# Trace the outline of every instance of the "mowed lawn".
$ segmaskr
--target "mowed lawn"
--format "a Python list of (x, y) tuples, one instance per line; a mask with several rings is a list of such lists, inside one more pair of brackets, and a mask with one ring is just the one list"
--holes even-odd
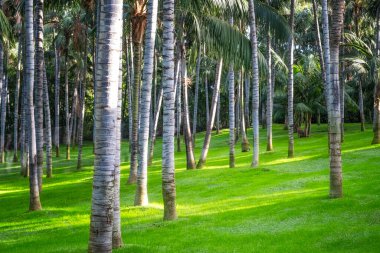
[[(295, 138), (295, 158), (287, 160), (287, 133), (280, 124), (274, 127), (274, 152), (266, 152), (265, 130), (261, 130), (260, 165), (258, 169), (250, 168), (252, 152), (242, 153), (238, 142), (236, 146), (236, 168), (229, 170), (228, 130), (224, 130), (218, 135), (213, 134), (206, 167), (201, 170), (186, 171), (185, 166), (185, 146), (180, 153), (176, 152), (176, 171), (178, 220), (171, 222), (162, 222), (163, 211), (161, 188), (161, 141), (157, 141), (154, 164), (149, 169), (149, 208), (133, 207), (135, 185), (126, 185), (129, 170), (127, 153), (128, 143), (123, 143), (122, 185), (121, 192), (122, 227), (124, 247), (114, 252), (326, 252), (380, 252), (380, 145), (370, 145), (372, 138), (371, 125), (367, 126), (366, 132), (362, 133), (358, 124), (346, 124), (345, 141), (342, 148), (344, 199), (328, 199), (329, 177), (326, 125), (320, 126), (313, 125), (311, 138)], [(72, 149), (70, 162), (64, 159), (64, 146), (61, 151), (61, 158), (54, 158), (53, 179), (44, 179), (41, 197), (42, 211), (28, 212), (29, 198), (28, 179), (19, 176), (19, 164), (12, 164), (12, 154), (8, 153), (7, 159), (8, 163), (0, 166), (0, 252), (86, 252), (88, 240), (93, 166), (92, 144), (85, 146), (84, 167), (80, 172), (76, 170), (77, 149)], [(198, 159), (203, 141), (203, 134), (197, 134), (195, 154)], [(252, 144), (252, 131), (249, 130), (249, 139)]]

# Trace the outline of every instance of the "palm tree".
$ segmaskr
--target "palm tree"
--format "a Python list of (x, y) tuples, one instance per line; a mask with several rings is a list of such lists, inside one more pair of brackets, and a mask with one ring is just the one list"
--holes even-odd
[(60, 78), (61, 60), (60, 62), (61, 52), (59, 46), (58, 48), (58, 43), (56, 40), (54, 44), (55, 50), (55, 77), (54, 102), (54, 110), (55, 114), (54, 125), (54, 142), (56, 154), (56, 158), (60, 156), (60, 122), (60, 108), (59, 104), (60, 96)]
[(120, 63), (122, 28), (122, 24), (123, 0), (106, 0), (100, 2), (98, 9), (98, 22), (100, 25), (98, 32), (96, 62), (96, 72), (95, 88), (96, 92), (95, 101), (95, 148), (94, 173), (90, 227), (89, 252), (112, 252), (112, 241), (114, 213), (114, 197), (115, 193), (114, 189), (115, 179), (115, 158), (117, 158), (117, 135), (118, 99), (114, 99), (119, 96)]
[(44, 71), (43, 88), (43, 93), (44, 111), (46, 116), (45, 119), (45, 124), (46, 134), (45, 138), (46, 146), (46, 174), (47, 178), (53, 177), (52, 176), (52, 145), (51, 124), (51, 120), (50, 115), (51, 117), (50, 108), (49, 95), (47, 79), (45, 62), (44, 61), (43, 73)]
[(34, 110), (33, 93), (34, 95), (34, 76), (35, 62), (34, 43), (33, 10), (33, 0), (25, 0), (25, 20), (26, 42), (25, 53), (26, 51), (26, 74), (25, 78), (28, 89), (27, 96), (27, 105), (28, 127), (25, 129), (28, 130), (29, 152), (29, 163), (30, 175), (29, 179), (30, 183), (30, 200), (29, 211), (41, 210), (41, 206), (39, 194), (38, 180), (37, 155), (35, 123)]
[(174, 151), (175, 114), (175, 107), (174, 109), (175, 102), (174, 81), (175, 77), (174, 70), (174, 4), (175, 0), (163, 0), (163, 50), (162, 54), (163, 58), (162, 67), (163, 106), (163, 131), (162, 144), (163, 142), (162, 151), (162, 189), (164, 204), (164, 220), (173, 220), (177, 218), (176, 209), (176, 197), (175, 174)]
[(137, 185), (135, 199), (135, 205), (143, 206), (148, 205), (147, 182), (148, 149), (149, 127), (152, 91), (152, 86), (154, 66), (154, 54), (155, 46), (158, 0), (152, 0), (147, 2), (147, 24), (145, 36), (144, 63), (142, 82), (141, 97), (140, 123), (138, 139), (139, 139), (139, 164), (137, 174)]
[(267, 90), (266, 111), (266, 115), (267, 137), (267, 151), (272, 151), (273, 149), (272, 136), (272, 122), (273, 116), (272, 107), (273, 101), (272, 103), (273, 92), (275, 92), (271, 89), (273, 88), (272, 81), (272, 68), (271, 63), (272, 65), (271, 50), (271, 36), (268, 28), (267, 41), (267, 63), (268, 67), (267, 78)]
[[(372, 142), (372, 144), (379, 144), (380, 142), (380, 79), (378, 76), (378, 70), (374, 71), (377, 75), (375, 78), (376, 82), (374, 93), (374, 121), (373, 128), (374, 136)], [(377, 1), (376, 16), (376, 53), (375, 53), (377, 60), (380, 56), (380, 5)]]
[(294, 22), (295, 4), (295, 0), (291, 0), (290, 14), (289, 25), (291, 30), (291, 34), (289, 38), (289, 49), (288, 80), (288, 109), (287, 113), (288, 121), (288, 134), (289, 138), (288, 147), (288, 158), (294, 157), (294, 135), (293, 137), (294, 129), (294, 107), (293, 109), (294, 103), (294, 78), (293, 73), (294, 51)]
[(192, 134), (193, 142), (194, 146), (195, 144), (195, 137), (197, 130), (197, 125), (198, 109), (199, 91), (200, 75), (201, 61), (202, 61), (201, 48), (203, 47), (199, 46), (197, 59), (196, 64), (196, 77), (195, 90), (194, 103), (193, 122)]
[(212, 127), (213, 127), (216, 114), (217, 107), (219, 95), (220, 87), (223, 62), (223, 58), (221, 58), (218, 62), (216, 66), (216, 74), (215, 79), (214, 90), (211, 105), (210, 118), (208, 122), (207, 123), (207, 128), (205, 136), (202, 150), (200, 158), (197, 165), (197, 169), (199, 169), (203, 168), (204, 164), (205, 164), (208, 152), (211, 139), (211, 137)]
[(253, 76), (252, 99), (252, 112), (253, 138), (253, 159), (250, 167), (257, 167), (259, 164), (259, 71), (258, 60), (257, 37), (257, 32), (254, 0), (249, 0), (249, 14), (250, 36), (252, 48), (252, 68)]
[[(229, 167), (234, 169), (235, 165), (235, 112), (234, 108), (235, 96), (235, 85), (234, 74), (234, 65), (230, 63), (229, 69), (228, 76), (228, 80), (229, 102)], [(229, 21), (230, 25), (233, 25), (233, 17), (231, 17)]]
[(3, 80), (1, 81), (3, 82), (1, 92), (1, 117), (0, 115), (1, 121), (1, 130), (0, 143), (0, 147), (1, 157), (0, 162), (3, 163), (5, 162), (5, 145), (4, 147), (5, 141), (5, 130), (6, 112), (8, 96), (8, 80), (7, 67), (9, 58), (8, 54), (8, 50), (5, 50), (5, 56), (3, 60), (3, 72), (1, 76), (0, 76)]

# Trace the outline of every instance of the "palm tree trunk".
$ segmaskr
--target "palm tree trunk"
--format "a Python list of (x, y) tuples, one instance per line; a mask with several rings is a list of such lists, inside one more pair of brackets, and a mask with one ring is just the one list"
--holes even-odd
[(250, 147), (246, 132), (245, 120), (245, 116), (244, 97), (244, 86), (245, 88), (244, 81), (244, 74), (243, 67), (240, 72), (240, 81), (239, 79), (240, 85), (240, 90), (241, 88), (240, 94), (241, 94), (240, 98), (241, 118), (240, 122), (241, 134), (241, 148), (242, 152), (248, 152), (250, 149)]
[(316, 32), (317, 38), (316, 44), (317, 44), (318, 51), (320, 64), (321, 66), (321, 71), (322, 77), (324, 84), (326, 81), (326, 77), (325, 64), (323, 56), (323, 51), (321, 39), (319, 23), (318, 18), (318, 13), (317, 15), (318, 8), (316, 0), (313, 0), (313, 15)]
[(209, 99), (208, 88), (209, 90), (208, 85), (208, 81), (207, 72), (205, 75), (205, 94), (206, 100), (205, 98), (206, 102), (206, 122), (209, 122), (209, 118), (210, 114), (209, 109), (210, 108), (209, 105)]
[[(179, 71), (178, 74), (178, 78), (176, 92), (176, 100), (177, 118), (176, 122), (177, 130), (176, 128), (177, 140), (177, 152), (181, 152), (181, 135), (182, 115), (182, 85), (181, 81), (182, 79), (182, 75), (181, 71)], [(180, 64), (178, 65), (180, 70), (181, 63), (181, 61), (179, 61)]]
[(130, 43), (131, 40), (130, 35), (127, 41), (128, 45), (127, 46), (126, 52), (129, 52), (129, 54), (126, 61), (127, 62), (128, 76), (128, 81), (127, 85), (128, 91), (128, 125), (129, 123), (128, 132), (129, 150), (131, 153), (132, 138), (133, 118), (133, 110), (132, 108), (133, 104), (132, 99), (133, 101), (133, 91), (132, 86), (134, 78), (133, 57), (133, 47), (132, 43)]
[(216, 68), (216, 72), (214, 90), (211, 107), (211, 110), (210, 119), (207, 124), (207, 128), (201, 155), (197, 165), (197, 169), (202, 169), (205, 164), (208, 152), (211, 139), (211, 137), (212, 127), (213, 127), (216, 114), (219, 95), (220, 89), (221, 78), (223, 62), (223, 61), (222, 57), (218, 62)]
[(36, 134), (35, 128), (34, 105), (33, 97), (34, 91), (34, 68), (35, 64), (34, 51), (34, 38), (33, 15), (33, 0), (26, 0), (25, 5), (25, 14), (26, 48), (26, 77), (26, 84), (28, 88), (28, 106), (27, 111), (28, 119), (29, 149), (29, 163), (30, 175), (29, 179), (30, 187), (30, 200), (29, 211), (41, 210), (41, 206), (39, 194), (38, 179), (37, 157)]
[(272, 92), (273, 94), (272, 85), (272, 68), (271, 63), (272, 65), (271, 52), (271, 37), (269, 32), (268, 31), (267, 40), (267, 62), (268, 66), (267, 81), (267, 92), (266, 111), (266, 115), (267, 135), (267, 151), (273, 151), (272, 134), (272, 114), (273, 116), (272, 109)]
[[(235, 165), (235, 91), (234, 68), (233, 64), (230, 64), (229, 69), (228, 77), (229, 103), (229, 167), (234, 169)], [(232, 23), (230, 20), (230, 24)]]
[(155, 106), (156, 110), (154, 117), (154, 124), (153, 129), (151, 142), (149, 154), (148, 165), (151, 165), (153, 160), (154, 148), (155, 143), (156, 139), (158, 122), (162, 104), (163, 93), (163, 89), (161, 88), (159, 93), (156, 108)]
[(359, 81), (359, 105), (360, 117), (361, 127), (361, 131), (364, 132), (365, 130), (365, 117), (364, 112), (363, 97), (362, 84), (360, 79)]
[(28, 119), (27, 118), (27, 100), (28, 88), (26, 82), (26, 54), (25, 50), (26, 46), (26, 36), (24, 36), (22, 41), (23, 45), (22, 59), (24, 67), (23, 70), (23, 76), (24, 76), (22, 84), (21, 103), (20, 132), (20, 163), (21, 167), (20, 174), (24, 176), (24, 177), (28, 176), (29, 171), (28, 166), (29, 163), (28, 158), (28, 134), (26, 131), (26, 127)]
[(291, 0), (290, 14), (289, 25), (291, 30), (291, 34), (289, 40), (289, 53), (288, 76), (288, 111), (287, 109), (288, 117), (288, 139), (289, 137), (288, 146), (288, 158), (294, 158), (294, 135), (293, 137), (294, 129), (294, 107), (293, 109), (294, 103), (294, 79), (293, 72), (294, 50), (294, 20), (295, 4), (295, 0)]
[(55, 112), (55, 117), (54, 138), (54, 142), (56, 154), (56, 158), (60, 156), (60, 128), (59, 124), (60, 118), (60, 108), (59, 104), (60, 94), (60, 57), (60, 53), (57, 42), (55, 42), (55, 100), (54, 104)]
[(330, 53), (331, 57), (331, 73), (331, 83), (329, 87), (330, 106), (329, 110), (330, 124), (329, 123), (330, 134), (329, 138), (330, 148), (330, 198), (339, 198), (343, 196), (342, 185), (342, 172), (341, 149), (341, 131), (340, 100), (339, 89), (340, 91), (339, 80), (339, 50), (344, 17), (345, 1), (343, 0), (338, 0), (333, 2), (332, 9), (333, 9), (331, 29), (331, 49)]
[(141, 95), (141, 103), (140, 124), (138, 137), (139, 143), (139, 161), (137, 175), (137, 185), (135, 197), (135, 205), (142, 206), (148, 205), (147, 177), (148, 151), (149, 129), (150, 114), (152, 93), (152, 86), (154, 66), (154, 57), (157, 20), (158, 0), (152, 0), (147, 2), (147, 26), (145, 36), (144, 61)]
[(219, 95), (217, 105), (216, 120), (216, 134), (219, 134), (220, 132), (220, 92)]
[(162, 189), (164, 205), (164, 220), (173, 220), (177, 218), (176, 209), (176, 197), (175, 174), (174, 151), (175, 115), (175, 107), (174, 80), (175, 76), (174, 71), (174, 0), (163, 0), (163, 51), (162, 55), (163, 57), (162, 83), (163, 91), (163, 125), (162, 168)]
[(96, 62), (96, 72), (95, 88), (96, 92), (95, 101), (95, 146), (94, 173), (91, 214), (89, 247), (88, 252), (112, 252), (113, 226), (114, 215), (115, 183), (115, 162), (118, 157), (118, 149), (117, 144), (118, 136), (117, 132), (119, 123), (117, 123), (118, 119), (120, 103), (117, 98), (119, 97), (120, 71), (121, 38), (122, 34), (122, 23), (123, 1), (119, 0), (112, 1), (101, 1), (99, 11), (99, 23), (101, 26), (98, 32)]
[(44, 62), (43, 72), (44, 76), (43, 83), (43, 100), (44, 104), (45, 120), (45, 130), (46, 156), (46, 174), (47, 178), (51, 178), (52, 176), (52, 143), (51, 124), (51, 120), (50, 115), (51, 117), (50, 108), (49, 95), (47, 79), (46, 70), (45, 60), (43, 60)]
[[(375, 73), (377, 78), (375, 78), (376, 82), (375, 88), (374, 91), (374, 105), (373, 126), (373, 130), (374, 136), (372, 142), (372, 144), (379, 144), (380, 142), (380, 81), (378, 77), (378, 69)], [(375, 54), (378, 59), (380, 55), (380, 4), (377, 9), (376, 16), (376, 50)]]
[(19, 33), (18, 38), (18, 56), (17, 61), (16, 82), (15, 92), (14, 111), (14, 138), (13, 142), (14, 146), (14, 153), (13, 162), (17, 162), (18, 160), (18, 132), (19, 124), (18, 126), (19, 116), (19, 95), (20, 91), (21, 71), (22, 51), (22, 46), (23, 42), (22, 41), (22, 37), (21, 33)]
[(197, 126), (198, 108), (199, 92), (200, 74), (201, 62), (202, 58), (201, 51), (201, 46), (200, 46), (198, 51), (198, 55), (196, 65), (196, 80), (195, 89), (194, 104), (193, 121), (192, 136), (193, 140), (193, 144), (195, 145), (195, 141), (197, 129), (196, 130)]
[(182, 45), (181, 62), (181, 83), (183, 90), (183, 128), (185, 141), (186, 153), (187, 165), (187, 169), (195, 169), (196, 166), (195, 161), (193, 147), (193, 138), (191, 133), (190, 122), (189, 110), (188, 101), (188, 84), (187, 71), (186, 54), (186, 50), (185, 45)]
[(241, 127), (240, 120), (240, 107), (241, 91), (241, 87), (240, 78), (241, 78), (240, 74), (241, 74), (239, 70), (237, 80), (238, 78), (237, 86), (237, 90), (235, 108), (236, 113), (235, 118), (236, 133), (235, 138), (235, 143), (237, 143), (240, 137), (241, 130), (240, 127)]
[(69, 89), (68, 70), (68, 49), (66, 49), (65, 58), (65, 110), (66, 124), (65, 128), (66, 146), (66, 159), (69, 160), (70, 160), (70, 122), (69, 103)]
[(250, 80), (249, 75), (250, 74), (246, 73), (245, 82), (245, 97), (244, 101), (245, 105), (245, 121), (246, 119), (245, 126), (248, 127), (249, 127), (250, 123), (249, 103), (250, 103)]
[(8, 51), (5, 51), (5, 57), (3, 65), (3, 73), (0, 77), (2, 79), (2, 83), (1, 96), (1, 117), (0, 115), (1, 120), (0, 147), (0, 152), (1, 156), (0, 163), (5, 163), (5, 135), (6, 127), (5, 129), (6, 123), (6, 112), (8, 93), (8, 76), (7, 72), (8, 58)]
[(258, 59), (257, 36), (257, 32), (255, 13), (254, 2), (253, 0), (249, 0), (249, 11), (250, 19), (249, 17), (250, 29), (250, 34), (252, 49), (252, 65), (253, 77), (252, 100), (252, 112), (253, 138), (253, 157), (251, 167), (257, 167), (259, 164), (259, 93), (259, 76)]

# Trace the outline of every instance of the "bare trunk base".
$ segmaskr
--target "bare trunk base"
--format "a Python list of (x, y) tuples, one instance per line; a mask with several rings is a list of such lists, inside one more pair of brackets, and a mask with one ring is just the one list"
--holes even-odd
[(235, 155), (230, 153), (229, 158), (229, 168), (235, 168)]
[(247, 138), (243, 138), (242, 140), (241, 147), (242, 152), (246, 152), (250, 151), (250, 145)]
[(66, 159), (69, 160), (70, 160), (70, 147), (68, 144), (66, 147)]

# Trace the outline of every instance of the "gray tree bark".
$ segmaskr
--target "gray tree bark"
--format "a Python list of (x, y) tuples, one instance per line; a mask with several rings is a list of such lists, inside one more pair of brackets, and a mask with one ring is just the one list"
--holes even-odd
[(294, 156), (294, 114), (294, 78), (293, 73), (294, 51), (294, 20), (295, 4), (295, 0), (291, 0), (291, 5), (290, 10), (291, 12), (289, 21), (289, 25), (291, 30), (291, 35), (289, 39), (289, 49), (288, 78), (288, 108), (287, 112), (288, 118), (288, 158), (293, 158)]

